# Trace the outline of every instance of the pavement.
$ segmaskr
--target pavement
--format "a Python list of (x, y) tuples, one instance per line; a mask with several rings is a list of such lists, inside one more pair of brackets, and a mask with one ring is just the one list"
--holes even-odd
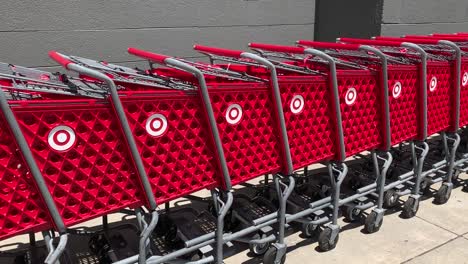
[[(403, 219), (398, 209), (392, 212), (388, 212), (384, 219), (383, 225), (378, 233), (370, 234), (364, 234), (362, 223), (346, 223), (340, 218), (341, 231), (338, 245), (334, 250), (327, 252), (318, 252), (318, 242), (303, 238), (299, 232), (291, 234), (287, 238), (288, 250), (286, 263), (325, 263), (329, 264), (340, 263), (352, 264), (357, 263), (405, 263), (409, 264), (468, 263), (468, 193), (463, 191), (461, 186), (453, 190), (450, 200), (444, 205), (433, 204), (431, 198), (422, 201), (417, 215), (410, 219)], [(260, 258), (252, 258), (246, 250), (226, 259), (225, 264), (247, 264), (262, 263)], [(468, 179), (468, 175), (460, 175), (461, 179)]]
[[(340, 263), (352, 264), (357, 263), (386, 263), (431, 264), (442, 263), (446, 264), (453, 263), (468, 263), (468, 192), (464, 192), (460, 186), (454, 189), (451, 197), (447, 204), (437, 205), (432, 203), (432, 197), (421, 202), (417, 216), (410, 219), (404, 219), (400, 216), (401, 210), (397, 209), (386, 213), (383, 224), (379, 232), (372, 234), (364, 234), (363, 229), (363, 223), (346, 223), (340, 218), (341, 229), (338, 246), (330, 252), (318, 252), (318, 242), (303, 237), (299, 232), (291, 230), (287, 237), (288, 250), (286, 263), (325, 263), (329, 264)], [(262, 259), (253, 257), (244, 246), (237, 246), (233, 255), (225, 260), (225, 264), (253, 264), (262, 263)], [(0, 242), (0, 250), (5, 250), (9, 248), (27, 245), (28, 237), (24, 235)], [(102, 224), (99, 219), (81, 224), (80, 226), (90, 227)], [(109, 217), (110, 222), (119, 221), (126, 218), (120, 214), (115, 214)], [(468, 180), (468, 175), (463, 174), (459, 177), (463, 180)], [(0, 264), (11, 263), (5, 261), (0, 258)], [(38, 235), (36, 239), (40, 240), (42, 236)]]

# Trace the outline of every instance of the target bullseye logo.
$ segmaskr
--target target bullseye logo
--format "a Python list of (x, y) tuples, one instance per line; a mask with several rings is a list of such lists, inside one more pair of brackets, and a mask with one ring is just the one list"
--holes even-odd
[(466, 86), (468, 83), (468, 72), (464, 72), (462, 79), (462, 86)]
[(227, 108), (226, 113), (226, 119), (229, 124), (234, 125), (240, 122), (242, 117), (243, 113), (241, 106), (238, 104), (232, 104)]
[(398, 98), (401, 94), (402, 88), (402, 84), (400, 82), (396, 82), (393, 87), (392, 94), (394, 99)]
[(292, 99), (290, 105), (290, 109), (293, 114), (297, 114), (301, 113), (304, 107), (304, 100), (303, 96), (299, 95), (295, 95)]
[(54, 128), (49, 132), (48, 139), (48, 143), (51, 148), (58, 151), (65, 151), (69, 149), (73, 146), (76, 141), (76, 137), (75, 133), (71, 127), (63, 125), (61, 125)]
[(161, 114), (153, 114), (147, 119), (146, 124), (146, 130), (148, 134), (155, 137), (163, 135), (166, 131), (168, 127), (168, 125), (167, 120), (165, 116)]
[(345, 97), (345, 101), (347, 105), (353, 105), (357, 98), (357, 92), (355, 88), (353, 87), (349, 87), (347, 91)]
[(437, 87), (437, 77), (433, 76), (430, 81), (429, 88), (431, 92), (435, 91)]

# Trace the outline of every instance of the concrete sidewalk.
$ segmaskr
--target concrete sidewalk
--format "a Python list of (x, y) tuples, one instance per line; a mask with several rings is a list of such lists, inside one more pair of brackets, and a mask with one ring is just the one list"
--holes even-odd
[[(462, 187), (458, 187), (453, 190), (452, 195), (448, 203), (443, 205), (436, 205), (432, 203), (432, 199), (427, 199), (421, 202), (417, 216), (411, 219), (401, 219), (399, 209), (385, 216), (383, 225), (379, 232), (372, 234), (363, 234), (363, 224), (356, 224), (344, 223), (341, 218), (340, 223), (342, 229), (338, 245), (332, 252), (317, 252), (318, 243), (301, 237), (300, 233), (295, 233), (287, 236), (288, 252), (286, 263), (345, 263), (349, 264), (358, 263), (422, 263), (426, 264), (433, 263), (468, 263), (468, 193), (462, 191)], [(261, 258), (252, 258), (247, 249), (224, 261), (228, 264), (236, 264), (240, 263), (247, 264), (261, 263)], [(466, 179), (468, 175), (461, 175), (461, 178)]]

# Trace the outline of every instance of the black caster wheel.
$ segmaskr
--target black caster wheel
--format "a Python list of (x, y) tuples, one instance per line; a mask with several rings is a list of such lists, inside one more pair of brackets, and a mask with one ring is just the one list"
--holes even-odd
[(359, 220), (360, 219), (362, 215), (362, 211), (361, 210), (356, 208), (356, 205), (352, 204), (354, 205), (345, 206), (344, 209), (344, 217), (347, 221), (351, 222), (355, 222)]
[(451, 189), (448, 185), (442, 184), (442, 185), (437, 192), (435, 196), (434, 202), (437, 204), (446, 204), (449, 199), (451, 195)]
[(393, 208), (398, 204), (400, 196), (398, 194), (395, 190), (391, 189), (384, 193), (384, 207), (387, 208)]
[(320, 250), (326, 252), (324, 251), (329, 251), (335, 248), (339, 240), (339, 234), (332, 240), (331, 236), (332, 234), (332, 229), (328, 227), (327, 227), (323, 229), (319, 236), (318, 242)]
[(286, 254), (282, 255), (279, 262), (275, 262), (278, 253), (278, 249), (276, 247), (272, 246), (270, 246), (264, 255), (263, 262), (265, 264), (284, 264), (286, 259)]
[[(269, 248), (271, 244), (272, 243), (265, 243), (261, 244), (249, 244), (249, 249), (252, 254), (256, 256), (260, 256), (265, 254)], [(254, 239), (258, 239), (265, 238), (266, 236), (265, 234), (261, 235), (260, 234), (256, 234), (253, 238)]]
[(414, 197), (409, 197), (407, 201), (405, 202), (402, 213), (404, 218), (411, 218), (415, 216), (419, 208), (419, 199), (415, 199)]
[(365, 230), (368, 234), (374, 233), (379, 231), (383, 223), (383, 218), (382, 218), (379, 220), (377, 220), (378, 216), (377, 212), (373, 211), (366, 217), (365, 224), (364, 226)]
[(320, 227), (317, 225), (305, 223), (304, 222), (301, 226), (301, 231), (304, 236), (308, 238), (316, 238), (319, 236), (320, 232)]

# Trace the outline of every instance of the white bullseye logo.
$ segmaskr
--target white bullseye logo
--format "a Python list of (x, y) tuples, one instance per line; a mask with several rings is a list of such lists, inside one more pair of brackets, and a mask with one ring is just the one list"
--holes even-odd
[(299, 95), (295, 95), (292, 99), (290, 105), (290, 109), (293, 114), (297, 114), (301, 113), (304, 107), (304, 100), (303, 96)]
[(165, 133), (168, 127), (168, 125), (167, 120), (165, 116), (161, 114), (153, 114), (147, 119), (146, 124), (146, 130), (148, 134), (155, 137), (160, 136)]
[(392, 94), (393, 94), (393, 98), (398, 98), (401, 94), (402, 88), (402, 84), (400, 82), (396, 82), (393, 87)]
[(237, 104), (233, 104), (229, 106), (226, 111), (226, 119), (229, 124), (234, 125), (240, 122), (241, 118), (242, 118), (243, 112), (241, 106)]
[(466, 72), (463, 74), (462, 81), (462, 86), (466, 86), (468, 83), (468, 72)]
[(345, 101), (347, 105), (353, 105), (357, 98), (357, 92), (355, 88), (354, 87), (350, 87), (347, 91), (345, 97)]
[(433, 76), (430, 81), (429, 88), (432, 93), (437, 87), (437, 78), (434, 76)]
[(49, 146), (55, 150), (60, 151), (65, 151), (71, 148), (74, 144), (76, 140), (76, 136), (75, 133), (72, 128), (69, 127), (64, 125), (60, 125), (52, 129), (49, 133), (48, 138), (48, 142)]

